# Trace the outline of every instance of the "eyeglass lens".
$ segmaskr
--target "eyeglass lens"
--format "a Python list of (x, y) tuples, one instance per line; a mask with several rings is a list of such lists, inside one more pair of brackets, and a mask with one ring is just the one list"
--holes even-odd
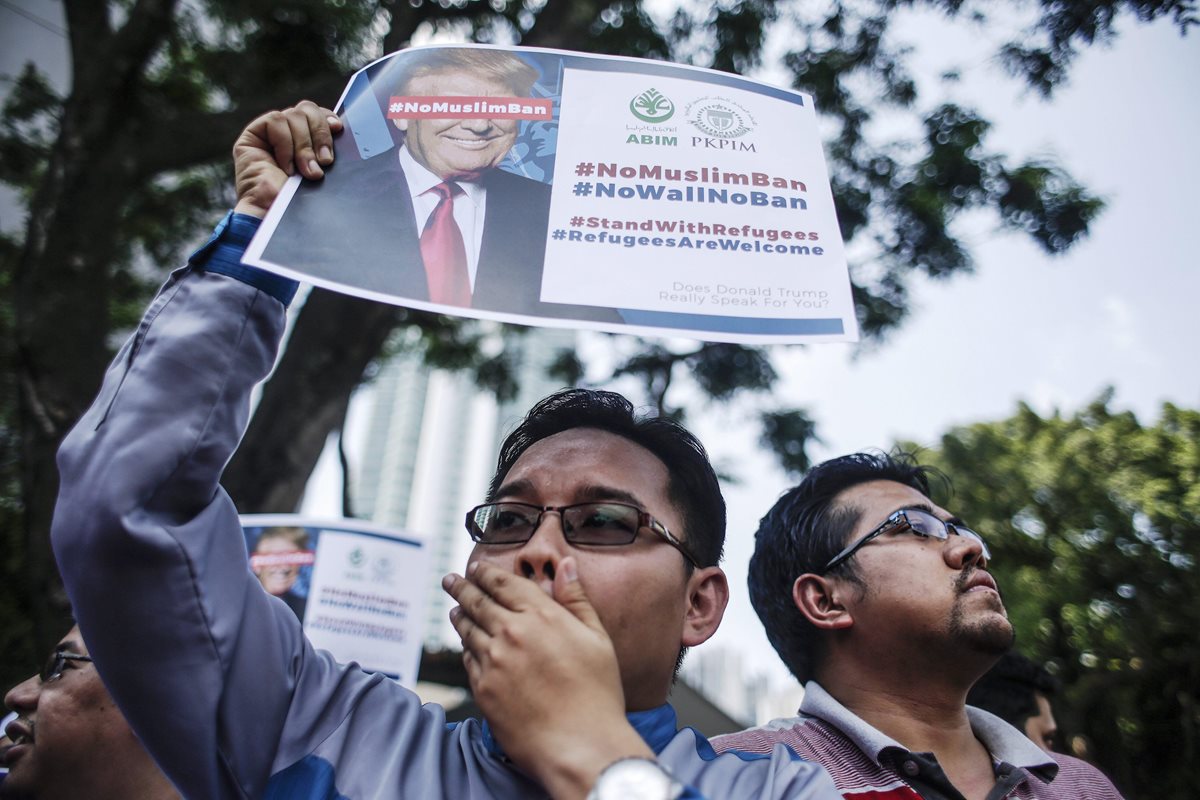
[(56, 650), (48, 657), (39, 674), (41, 681), (45, 683), (58, 679), (63, 674), (67, 661), (92, 662), (91, 657), (71, 653), (66, 651)]
[(48, 658), (41, 671), (40, 675), (42, 682), (48, 682), (60, 677), (66, 663), (66, 659), (63, 651), (54, 651)]
[(58, 658), (59, 654), (56, 652), (51, 654), (43, 665), (38, 675), (43, 682), (47, 682), (54, 676), (61, 663)]
[(906, 510), (901, 513), (908, 528), (918, 535), (945, 540), (953, 532), (981, 543), (984, 558), (991, 560), (991, 556), (987, 546), (982, 537), (974, 531), (964, 526), (946, 523), (929, 513), (918, 510)]
[[(640, 525), (641, 511), (633, 506), (611, 503), (587, 503), (559, 508), (565, 538), (576, 544), (609, 545), (629, 544), (635, 539)], [(534, 506), (512, 503), (498, 503), (478, 507), (470, 516), (468, 528), (478, 541), (489, 544), (521, 543), (531, 538), (545, 512)]]

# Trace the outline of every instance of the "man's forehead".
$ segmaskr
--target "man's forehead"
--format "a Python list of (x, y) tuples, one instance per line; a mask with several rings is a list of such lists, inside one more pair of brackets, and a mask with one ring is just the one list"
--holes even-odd
[(596, 428), (580, 427), (560, 432), (533, 443), (517, 458), (498, 491), (497, 496), (552, 490), (569, 492), (575, 502), (608, 499), (626, 499), (644, 507), (649, 503), (665, 500), (670, 476), (667, 465), (647, 448), (621, 435)]
[(859, 520), (856, 528), (861, 527), (873, 528), (895, 511), (902, 509), (919, 509), (926, 510), (941, 518), (949, 517), (947, 512), (934, 504), (929, 497), (917, 489), (898, 482), (887, 480), (872, 480), (849, 487), (838, 494), (835, 498), (834, 506), (853, 509), (859, 512)]
[[(636, 493), (620, 487), (597, 483), (585, 484), (575, 486), (573, 493), (575, 502), (608, 501), (617, 501), (630, 503), (636, 505), (643, 505)], [(503, 483), (497, 493), (497, 497), (501, 498), (513, 496), (529, 495), (537, 492), (539, 487), (536, 481), (525, 478), (520, 478)]]

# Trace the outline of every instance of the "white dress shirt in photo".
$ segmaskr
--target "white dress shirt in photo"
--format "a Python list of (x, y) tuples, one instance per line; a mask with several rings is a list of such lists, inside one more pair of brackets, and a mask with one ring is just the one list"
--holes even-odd
[[(466, 254), (469, 279), (472, 292), (474, 291), (486, 209), (486, 190), (482, 185), (455, 179), (456, 184), (464, 191), (454, 197), (453, 215), (462, 235)], [(443, 182), (441, 178), (416, 162), (405, 145), (399, 151), (399, 160), (405, 176), (414, 209), (418, 235), (423, 232), (426, 224), (440, 200), (440, 195), (429, 190)]]

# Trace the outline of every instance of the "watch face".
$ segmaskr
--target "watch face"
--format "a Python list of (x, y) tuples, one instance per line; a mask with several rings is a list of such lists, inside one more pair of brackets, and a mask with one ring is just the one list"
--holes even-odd
[(657, 762), (641, 758), (629, 758), (615, 762), (604, 770), (597, 782), (590, 797), (594, 800), (673, 800), (679, 796), (682, 788)]

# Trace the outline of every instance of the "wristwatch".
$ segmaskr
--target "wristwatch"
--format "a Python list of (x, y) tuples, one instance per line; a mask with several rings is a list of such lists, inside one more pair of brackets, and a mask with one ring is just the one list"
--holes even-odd
[(684, 787), (669, 774), (656, 760), (640, 757), (629, 757), (615, 761), (603, 770), (586, 800), (675, 800), (683, 794)]

